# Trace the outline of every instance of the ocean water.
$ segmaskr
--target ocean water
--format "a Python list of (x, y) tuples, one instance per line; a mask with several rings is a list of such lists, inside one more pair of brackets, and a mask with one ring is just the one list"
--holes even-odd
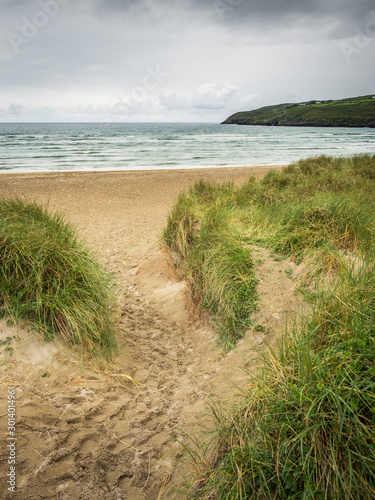
[(245, 126), (193, 123), (132, 123), (75, 123), (11, 124), (0, 124), (0, 170), (17, 172), (50, 171), (167, 169), (203, 167), (277, 165), (290, 163), (299, 159), (324, 154), (338, 156), (345, 156), (362, 153), (375, 154), (375, 129), (363, 128), (325, 128)]

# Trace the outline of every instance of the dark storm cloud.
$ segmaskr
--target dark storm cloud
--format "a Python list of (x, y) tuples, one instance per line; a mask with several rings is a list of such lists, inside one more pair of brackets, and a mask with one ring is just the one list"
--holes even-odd
[[(231, 17), (246, 20), (252, 19), (257, 20), (281, 20), (286, 17), (295, 15), (299, 16), (303, 15), (315, 17), (319, 17), (332, 14), (338, 17), (350, 18), (355, 21), (359, 20), (371, 10), (375, 6), (373, 0), (359, 0), (355, 1), (351, 0), (278, 0), (223, 0), (223, 3), (233, 7), (233, 10), (227, 10), (232, 13)], [(221, 2), (213, 0), (213, 4)], [(193, 2), (198, 2), (198, 0), (190, 0)]]
[(255, 0), (181, 0), (177, 2), (172, 0), (97, 0), (99, 6), (108, 11), (127, 12), (131, 6), (143, 7), (148, 10), (156, 10), (162, 7), (169, 7), (172, 15), (175, 10), (194, 10), (203, 13), (219, 14), (217, 20), (220, 21), (220, 13), (227, 23), (283, 23), (287, 18), (304, 17), (316, 20), (326, 17), (332, 17), (352, 25), (360, 23), (368, 16), (370, 11), (375, 9), (375, 0)]
[(31, 3), (27, 0), (3, 0), (2, 7), (2, 9), (6, 9), (10, 8), (13, 9), (22, 7), (20, 8), (22, 8), (26, 6)]
[[(226, 23), (237, 25), (261, 26), (266, 29), (268, 27), (274, 29), (279, 27), (289, 28), (296, 24), (305, 26), (307, 33), (316, 29), (321, 29), (325, 26), (330, 26), (330, 30), (326, 34), (326, 38), (344, 38), (353, 34), (353, 29), (364, 24), (375, 7), (375, 0), (307, 0), (303, 1), (293, 0), (224, 0), (224, 13), (222, 17)], [(220, 10), (221, 0), (214, 0), (214, 4)], [(231, 8), (231, 1), (239, 6)], [(225, 8), (226, 3), (229, 7)]]
[[(247, 30), (259, 35), (258, 41), (268, 38), (267, 43), (280, 43), (291, 41), (291, 36), (295, 37), (294, 41), (298, 41), (341, 40), (355, 36), (356, 32), (364, 27), (371, 17), (371, 12), (375, 12), (375, 0), (177, 0), (91, 0), (96, 6), (97, 16), (118, 15), (123, 18), (130, 15), (138, 18), (143, 27), (157, 25), (170, 28), (184, 18), (191, 26), (205, 23), (232, 31)], [(297, 28), (298, 36), (293, 33)]]

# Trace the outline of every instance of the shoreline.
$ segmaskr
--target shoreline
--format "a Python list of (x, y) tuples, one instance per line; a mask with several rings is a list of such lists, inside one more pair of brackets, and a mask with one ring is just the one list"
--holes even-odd
[(25, 175), (50, 174), (54, 175), (65, 174), (93, 174), (97, 173), (104, 174), (102, 173), (116, 174), (150, 172), (160, 173), (169, 172), (181, 172), (215, 170), (255, 169), (276, 169), (286, 167), (290, 163), (279, 163), (281, 164), (261, 165), (240, 165), (230, 166), (226, 165), (218, 166), (192, 166), (169, 168), (171, 167), (161, 168), (145, 168), (123, 169), (107, 169), (79, 170), (33, 170), (29, 171), (23, 170), (19, 171), (15, 170), (0, 170), (0, 175)]

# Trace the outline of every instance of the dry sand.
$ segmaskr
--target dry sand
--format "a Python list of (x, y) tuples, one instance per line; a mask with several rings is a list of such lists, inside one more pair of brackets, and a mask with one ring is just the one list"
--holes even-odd
[[(1, 414), (0, 486), (2, 498), (29, 499), (152, 500), (165, 497), (184, 498), (178, 491), (178, 478), (187, 468), (175, 465), (175, 456), (181, 454), (180, 440), (199, 423), (211, 424), (207, 415), (209, 398), (218, 400), (233, 394), (233, 385), (246, 384), (245, 370), (253, 370), (259, 362), (259, 355), (254, 347), (264, 346), (265, 341), (273, 342), (281, 332), (286, 318), (302, 307), (294, 282), (283, 271), (295, 267), (292, 262), (275, 262), (265, 250), (255, 249), (259, 267), (261, 305), (256, 321), (269, 331), (268, 335), (251, 332), (239, 344), (237, 349), (225, 354), (213, 343), (214, 333), (204, 320), (191, 317), (187, 309), (185, 284), (177, 282), (170, 274), (165, 253), (160, 249), (159, 238), (167, 216), (179, 193), (200, 178), (243, 183), (252, 175), (263, 175), (273, 167), (251, 167), (190, 170), (112, 172), (0, 174), (0, 197), (20, 196), (48, 205), (50, 211), (64, 211), (67, 219), (78, 227), (82, 236), (116, 278), (119, 288), (118, 297), (121, 308), (118, 336), (123, 348), (113, 366), (103, 371), (79, 357), (58, 342), (43, 343), (32, 333), (0, 321), (0, 339), (11, 337), (12, 357), (4, 347), (0, 348)], [(6, 444), (7, 387), (17, 388), (17, 494), (7, 493), (6, 474), (8, 470)]]

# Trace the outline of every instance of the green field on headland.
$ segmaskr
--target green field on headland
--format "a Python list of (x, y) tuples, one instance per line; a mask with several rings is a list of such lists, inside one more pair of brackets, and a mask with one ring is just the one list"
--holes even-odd
[(363, 155), (350, 158), (319, 157), (300, 161), (259, 180), (252, 178), (242, 187), (201, 181), (180, 197), (169, 218), (164, 234), (164, 240), (180, 272), (189, 284), (193, 301), (209, 310), (217, 329), (219, 341), (229, 350), (248, 329), (258, 300), (255, 273), (256, 263), (251, 250), (255, 246), (269, 248), (278, 259), (289, 258), (306, 264), (307, 270), (298, 287), (312, 307), (312, 313), (298, 322), (291, 321), (276, 351), (264, 349), (263, 353), (264, 365), (247, 382), (228, 406), (220, 405), (212, 407), (217, 427), (207, 442), (189, 451), (196, 474), (186, 486), (189, 499), (371, 499), (375, 494), (375, 236), (375, 156)]
[(256, 125), (281, 126), (303, 126), (326, 127), (375, 127), (375, 95), (370, 95), (340, 100), (315, 101), (311, 101), (300, 103), (289, 103), (263, 107), (255, 110), (235, 113), (224, 121), (223, 124)]

